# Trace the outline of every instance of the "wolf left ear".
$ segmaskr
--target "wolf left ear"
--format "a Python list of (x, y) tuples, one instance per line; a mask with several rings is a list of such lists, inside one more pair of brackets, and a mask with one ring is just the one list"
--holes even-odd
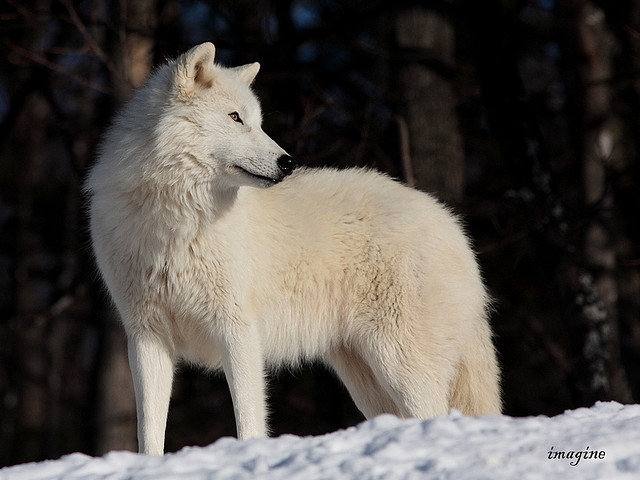
[(214, 63), (215, 53), (215, 47), (212, 43), (208, 42), (197, 46), (188, 51), (178, 59), (174, 74), (174, 81), (180, 93), (186, 96), (191, 96), (199, 88), (210, 88), (213, 84), (215, 73)]
[(257, 62), (237, 67), (232, 69), (240, 79), (240, 80), (250, 86), (253, 82), (260, 68), (260, 64)]

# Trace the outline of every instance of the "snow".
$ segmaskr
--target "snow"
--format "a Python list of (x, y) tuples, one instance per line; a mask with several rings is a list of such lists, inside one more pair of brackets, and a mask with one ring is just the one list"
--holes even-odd
[[(8, 467), (0, 470), (0, 480), (91, 479), (305, 479), (514, 479), (640, 479), (640, 405), (623, 405), (609, 401), (591, 407), (568, 411), (556, 417), (515, 418), (499, 415), (468, 418), (454, 411), (450, 415), (424, 421), (382, 416), (348, 429), (321, 436), (304, 438), (288, 435), (277, 438), (242, 441), (224, 437), (208, 447), (187, 447), (176, 453), (157, 458), (126, 452), (112, 452), (100, 458), (74, 453), (57, 460)], [(562, 452), (565, 458), (555, 458)]]

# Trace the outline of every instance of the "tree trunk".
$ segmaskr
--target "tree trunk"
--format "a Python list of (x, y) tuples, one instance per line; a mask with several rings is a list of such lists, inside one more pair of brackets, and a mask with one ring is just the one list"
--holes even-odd
[(395, 19), (395, 35), (401, 63), (397, 75), (398, 85), (401, 97), (401, 110), (408, 127), (412, 172), (417, 188), (435, 193), (446, 201), (459, 202), (464, 194), (464, 162), (462, 142), (457, 119), (457, 101), (451, 77), (455, 60), (455, 33), (452, 21), (444, 14), (419, 5), (409, 8), (403, 8), (397, 12)]
[(594, 293), (578, 299), (586, 332), (583, 339), (582, 352), (586, 367), (581, 382), (587, 401), (609, 399), (630, 402), (631, 396), (620, 354), (618, 309), (617, 260), (613, 213), (614, 199), (611, 189), (607, 189), (608, 173), (618, 159), (616, 147), (620, 143), (622, 134), (619, 120), (612, 110), (612, 89), (614, 38), (608, 30), (604, 12), (588, 0), (566, 0), (558, 3), (560, 17), (569, 26), (563, 35), (566, 67), (570, 73), (568, 77), (574, 79), (576, 85), (567, 85), (570, 99), (570, 117), (574, 119), (574, 146), (582, 173), (583, 201), (585, 211), (592, 212), (585, 224), (582, 249), (582, 263), (587, 271), (578, 278), (580, 286)]
[(99, 375), (97, 412), (97, 437), (95, 443), (95, 453), (101, 455), (113, 450), (124, 450), (137, 451), (136, 434), (136, 410), (134, 397), (133, 384), (128, 364), (126, 339), (122, 327), (112, 314), (105, 314), (102, 320), (102, 351)]
[(640, 193), (638, 189), (640, 182), (640, 139), (637, 133), (640, 132), (640, 69), (640, 2), (636, 0), (629, 0), (620, 4), (607, 4), (607, 13), (611, 7), (618, 7), (618, 24), (624, 25), (623, 30), (618, 32), (618, 38), (623, 48), (621, 61), (618, 65), (618, 75), (630, 80), (623, 92), (621, 102), (624, 106), (625, 119), (627, 124), (624, 153), (626, 163), (623, 167), (624, 171), (617, 183), (617, 198), (621, 199), (618, 205), (622, 218), (620, 223), (625, 235), (619, 235), (617, 239), (617, 250), (620, 267), (618, 271), (618, 304), (623, 352), (629, 382), (633, 389), (632, 393), (637, 401), (640, 396), (640, 372), (636, 367), (640, 362), (640, 264), (639, 260), (640, 256), (640, 227), (637, 222), (637, 208), (640, 204)]
[(120, 103), (128, 99), (132, 89), (139, 88), (144, 84), (152, 69), (153, 57), (155, 42), (155, 33), (157, 22), (158, 0), (139, 0), (137, 1), (119, 1), (120, 13), (120, 28), (118, 34), (118, 42), (115, 51), (115, 63), (121, 75), (115, 75), (114, 82), (116, 86), (116, 102)]

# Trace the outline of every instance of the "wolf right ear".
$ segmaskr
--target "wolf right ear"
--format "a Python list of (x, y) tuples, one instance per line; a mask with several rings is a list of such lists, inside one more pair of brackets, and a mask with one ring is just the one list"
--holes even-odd
[(252, 84), (260, 68), (260, 64), (257, 62), (233, 68), (232, 70), (237, 74), (240, 80), (241, 80), (249, 86)]
[(199, 89), (203, 89), (210, 88), (213, 84), (215, 72), (214, 64), (215, 52), (215, 47), (212, 43), (208, 42), (194, 47), (185, 53), (178, 59), (174, 72), (174, 84), (177, 89), (179, 94), (186, 97), (190, 97)]

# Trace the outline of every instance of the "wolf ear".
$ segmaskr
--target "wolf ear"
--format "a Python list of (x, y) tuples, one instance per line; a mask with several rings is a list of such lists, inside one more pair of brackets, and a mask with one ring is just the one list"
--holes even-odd
[(214, 64), (215, 50), (215, 46), (211, 43), (207, 42), (199, 45), (191, 49), (179, 57), (174, 73), (174, 81), (179, 93), (185, 96), (191, 96), (198, 89), (206, 89), (212, 87), (215, 74)]
[(260, 64), (257, 62), (253, 63), (233, 68), (233, 70), (239, 78), (243, 82), (250, 86), (253, 82), (260, 68)]

